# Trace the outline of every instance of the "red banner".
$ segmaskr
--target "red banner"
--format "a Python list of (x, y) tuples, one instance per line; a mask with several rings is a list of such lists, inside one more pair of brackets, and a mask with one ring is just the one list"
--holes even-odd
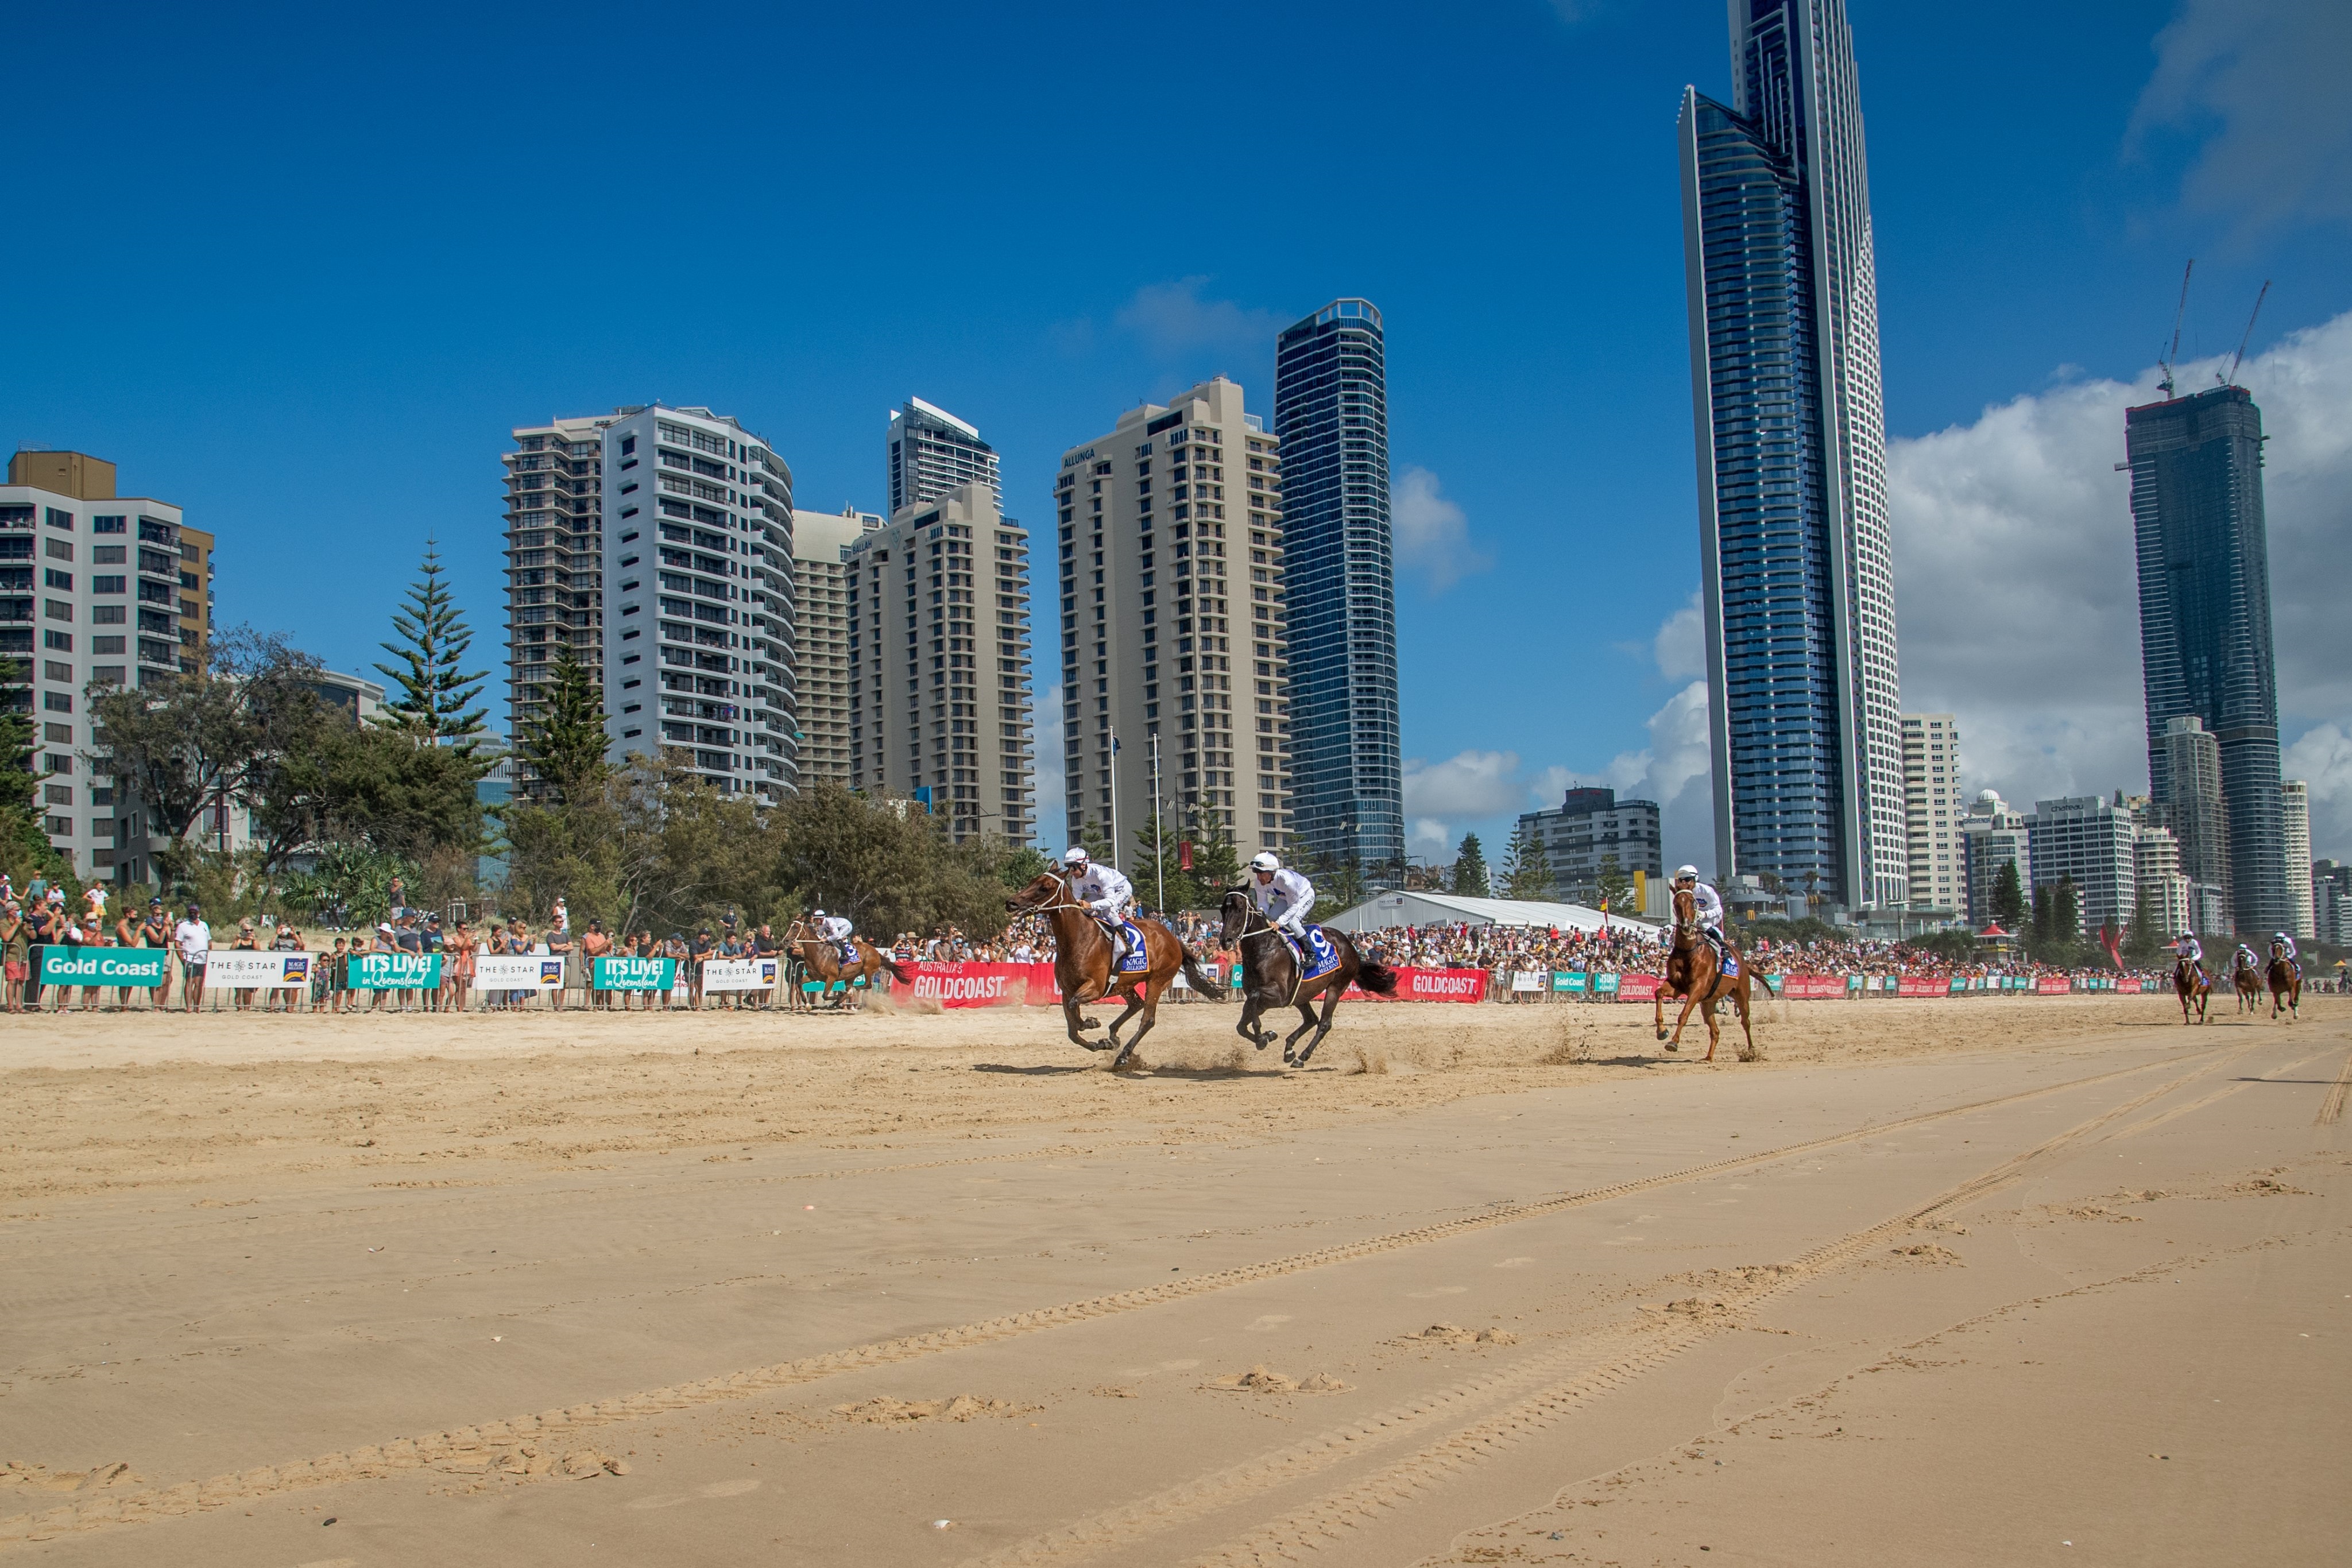
[(1948, 979), (1925, 977), (1901, 977), (1896, 994), (1903, 998), (1943, 998), (1949, 994)]
[(1060, 1000), (1051, 964), (917, 961), (901, 965), (913, 977), (909, 982), (892, 982), (891, 993), (895, 1000), (929, 1000), (944, 1008), (968, 1008), (1026, 1004), (1047, 1005)]
[(1849, 992), (1844, 976), (1791, 975), (1783, 977), (1781, 993), (1788, 998), (1822, 999), (1827, 998), (1843, 999)]
[(2137, 977), (2124, 977), (2117, 982), (2117, 991), (2125, 993), (2140, 993), (2143, 989), (2143, 981)]
[(1663, 983), (1660, 976), (1643, 973), (1624, 973), (1619, 978), (1618, 1000), (1626, 1002), (1654, 1001)]
[(1344, 1000), (1477, 1002), (1485, 999), (1490, 974), (1485, 969), (1400, 967), (1395, 970), (1400, 978), (1393, 997), (1383, 998), (1364, 991), (1360, 985), (1351, 984), (1344, 995)]
[(2034, 988), (2038, 995), (2063, 995), (2071, 993), (2073, 987), (2071, 979), (2065, 977), (2042, 977), (2037, 981)]

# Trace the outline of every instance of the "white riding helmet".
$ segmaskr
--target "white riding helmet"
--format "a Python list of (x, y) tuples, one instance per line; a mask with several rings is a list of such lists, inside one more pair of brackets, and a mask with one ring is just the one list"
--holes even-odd
[(1090, 856), (1084, 847), (1072, 847), (1066, 851), (1063, 858), (1066, 865), (1085, 865), (1090, 863)]
[(1271, 852), (1261, 852), (1254, 857), (1251, 862), (1251, 870), (1258, 872), (1275, 872), (1281, 869), (1281, 863), (1278, 857)]
[(818, 908), (814, 911), (812, 918), (821, 919), (825, 917), (825, 913), (822, 908)]
[(1685, 864), (1677, 868), (1674, 879), (1677, 881), (1685, 879), (1696, 880), (1699, 874), (1697, 868), (1691, 864)]

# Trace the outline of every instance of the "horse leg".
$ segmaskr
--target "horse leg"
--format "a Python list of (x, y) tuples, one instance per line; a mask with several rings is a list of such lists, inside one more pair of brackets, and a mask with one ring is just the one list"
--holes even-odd
[(1663, 982), (1654, 996), (1654, 1023), (1656, 1038), (1663, 1040), (1668, 1037), (1664, 1017), (1664, 1002), (1670, 988)]
[(1296, 1043), (1316, 1027), (1317, 1021), (1314, 1002), (1310, 999), (1292, 1002), (1302, 1018), (1302, 1024), (1285, 1038), (1284, 1060), (1288, 1065), (1304, 1066), (1307, 1053), (1295, 1051)]
[(1671, 1052), (1679, 1051), (1681, 1036), (1693, 1009), (1697, 1003), (1699, 989), (1695, 979), (1684, 999), (1684, 1004), (1678, 1015), (1670, 1039), (1664, 1048)]
[(1127, 1010), (1110, 1022), (1110, 1038), (1118, 1039), (1120, 1024), (1143, 1012), (1143, 1021), (1136, 1025), (1136, 1037), (1129, 1039), (1110, 1060), (1110, 1070), (1115, 1072), (1126, 1064), (1160, 1019), (1160, 988), (1167, 985), (1167, 976), (1146, 977), (1127, 1004)]
[[(1298, 1054), (1297, 1065), (1304, 1067), (1318, 1046), (1330, 1031), (1339, 1001), (1345, 987), (1334, 987), (1326, 990), (1315, 1036)], [(1311, 1004), (1301, 1003), (1301, 1010), (1311, 1014)]]
[(1745, 1041), (1745, 1048), (1738, 1058), (1743, 1061), (1754, 1061), (1759, 1054), (1753, 1041), (1750, 1016), (1750, 993), (1744, 977), (1743, 982), (1733, 994)]
[(1095, 1020), (1080, 1018), (1081, 1004), (1074, 998), (1066, 1000), (1063, 1004), (1069, 1040), (1090, 1051), (1108, 1050), (1110, 1046), (1086, 1039), (1080, 1030), (1095, 1027)]
[(1703, 1009), (1709, 1033), (1709, 1049), (1703, 1061), (1710, 1062), (1715, 1059), (1719, 1040), (1720, 1030), (1717, 1013), (1719, 998), (1711, 989)]
[(1245, 992), (1242, 1014), (1236, 1027), (1236, 1033), (1251, 1042), (1255, 1049), (1262, 1050), (1269, 1043), (1269, 1038), (1257, 1025), (1257, 1018), (1264, 1003), (1255, 991)]

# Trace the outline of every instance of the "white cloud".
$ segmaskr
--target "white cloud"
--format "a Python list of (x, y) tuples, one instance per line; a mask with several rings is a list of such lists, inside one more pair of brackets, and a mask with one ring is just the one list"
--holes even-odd
[(1471, 542), (1465, 513), (1458, 504), (1442, 495), (1439, 477), (1426, 468), (1411, 467), (1398, 477), (1391, 497), (1392, 528), (1398, 563), (1422, 572), (1423, 584), (1433, 592), (1443, 592), (1465, 576), (1488, 569), (1494, 563), (1492, 555)]
[(2329, 723), (2315, 727), (2287, 748), (2283, 757), (2283, 778), (2305, 780), (2308, 787), (2313, 852), (2315, 858), (2352, 859), (2352, 736), (2342, 724)]
[(1685, 605), (1662, 622), (1653, 640), (1653, 654), (1661, 675), (1669, 680), (1706, 677), (1705, 632), (1701, 593), (1694, 590)]
[(1210, 280), (1202, 275), (1167, 283), (1144, 286), (1116, 315), (1116, 324), (1138, 336), (1153, 350), (1170, 355), (1202, 348), (1245, 350), (1259, 353), (1268, 351), (1277, 332), (1289, 322), (1273, 311), (1245, 308), (1232, 300), (1202, 298), (1201, 290)]
[(2297, 222), (2352, 220), (2352, 119), (2342, 112), (2342, 83), (2352, 71), (2352, 9), (2338, 0), (2185, 0), (2175, 18), (2154, 40), (2159, 61), (2135, 110), (2127, 147), (2137, 148), (2156, 127), (2181, 127), (2204, 137), (2200, 152), (2183, 180), (2182, 200), (2192, 209), (2234, 215), (2242, 237)]
[(1403, 796), (1407, 814), (1426, 819), (1484, 818), (1523, 810), (1528, 786), (1517, 777), (1521, 759), (1516, 752), (1471, 750), (1433, 765), (1414, 758), (1404, 764)]
[[(1966, 788), (1997, 787), (2020, 804), (2060, 794), (2147, 787), (2137, 594), (2126, 476), (2114, 470), (2124, 451), (2124, 409), (2157, 398), (2153, 367), (2128, 383), (2106, 380), (2068, 383), (1988, 409), (1972, 423), (1889, 444), (1889, 493), (1894, 521), (1904, 706), (1910, 712), (1949, 710), (1959, 716)], [(2352, 631), (2328, 566), (2352, 540), (2352, 315), (2289, 337), (2243, 367), (2239, 378), (2262, 406), (2269, 440), (2264, 472), (2275, 646), (2285, 733), (2332, 721), (2352, 729)], [(2182, 386), (2210, 385), (2217, 361), (2182, 368)], [(2315, 810), (2315, 846), (2341, 842)]]
[(1412, 856), (1440, 862), (1451, 861), (1456, 841), (1445, 822), (1434, 819), (1418, 818), (1412, 821), (1408, 839), (1408, 852)]

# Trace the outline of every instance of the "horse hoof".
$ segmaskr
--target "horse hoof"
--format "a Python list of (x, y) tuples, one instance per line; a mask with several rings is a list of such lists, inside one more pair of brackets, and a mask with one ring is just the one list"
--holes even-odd
[(1679, 1052), (1679, 1043), (1670, 1041), (1666, 1044), (1664, 1049), (1670, 1052)]

